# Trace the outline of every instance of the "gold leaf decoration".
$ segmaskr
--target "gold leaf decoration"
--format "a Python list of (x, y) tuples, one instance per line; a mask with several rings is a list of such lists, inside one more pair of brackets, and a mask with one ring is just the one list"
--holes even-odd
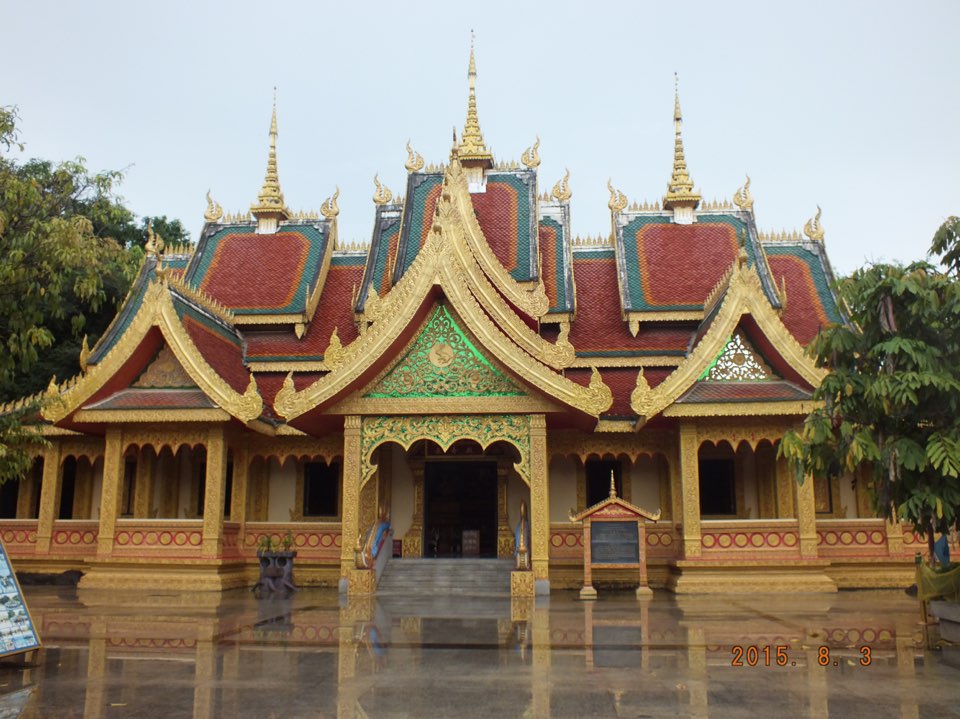
[(411, 148), (409, 139), (406, 144), (406, 148), (408, 156), (405, 166), (409, 173), (417, 172), (423, 168), (425, 163), (422, 156)]
[(223, 210), (219, 203), (214, 201), (211, 195), (211, 191), (209, 189), (206, 194), (207, 202), (207, 207), (204, 213), (204, 220), (207, 222), (218, 222), (223, 216)]
[(538, 151), (540, 141), (537, 135), (534, 145), (526, 149), (521, 156), (521, 162), (528, 168), (533, 169), (539, 166), (541, 162)]
[(735, 192), (733, 202), (742, 210), (749, 211), (753, 208), (754, 200), (752, 195), (750, 192), (750, 183), (751, 183), (749, 175), (746, 175), (746, 180), (744, 185)]
[(608, 180), (607, 186), (610, 193), (610, 198), (608, 202), (608, 208), (613, 212), (620, 212), (627, 206), (628, 202), (627, 198), (623, 193), (612, 186), (612, 181)]
[(568, 182), (570, 175), (570, 171), (566, 168), (564, 177), (554, 185), (551, 191), (551, 197), (555, 200), (561, 202), (567, 201), (572, 197), (572, 193), (569, 187)]
[(818, 204), (815, 216), (806, 222), (803, 229), (804, 233), (812, 240), (815, 241), (822, 242), (824, 238), (824, 231), (820, 222), (821, 212), (820, 206)]
[(385, 205), (390, 202), (393, 196), (392, 191), (388, 188), (380, 183), (377, 175), (375, 175), (374, 180), (376, 190), (373, 197), (374, 203), (378, 205)]
[(332, 219), (338, 216), (339, 212), (339, 208), (337, 202), (340, 192), (339, 187), (337, 186), (333, 195), (325, 200), (321, 205), (320, 212), (327, 219)]

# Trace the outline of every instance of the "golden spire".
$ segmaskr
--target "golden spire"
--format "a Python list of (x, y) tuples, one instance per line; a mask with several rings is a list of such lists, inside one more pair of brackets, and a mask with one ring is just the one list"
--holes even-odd
[(687, 169), (682, 140), (682, 116), (679, 99), (678, 84), (678, 78), (675, 72), (675, 104), (674, 113), (675, 135), (674, 161), (672, 175), (663, 203), (664, 209), (672, 209), (676, 207), (687, 207), (696, 208), (701, 200), (700, 194), (694, 193), (694, 186)]
[(467, 115), (463, 131), (458, 148), (458, 154), (461, 161), (482, 163), (489, 167), (493, 165), (493, 157), (491, 152), (486, 148), (479, 124), (476, 103), (475, 87), (476, 83), (476, 67), (474, 49), (474, 36), (471, 30), (471, 42), (469, 66), (468, 70), (469, 94)]
[(270, 145), (264, 182), (259, 194), (257, 202), (251, 206), (251, 213), (259, 219), (264, 218), (288, 219), (290, 214), (286, 207), (280, 185), (277, 168), (276, 150), (277, 128), (276, 103), (276, 88), (274, 88), (274, 101), (269, 135), (270, 139)]

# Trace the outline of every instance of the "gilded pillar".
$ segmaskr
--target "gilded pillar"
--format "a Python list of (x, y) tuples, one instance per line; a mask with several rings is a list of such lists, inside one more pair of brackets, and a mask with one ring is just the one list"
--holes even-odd
[(405, 558), (419, 558), (424, 556), (423, 545), (424, 499), (424, 480), (425, 468), (422, 460), (410, 461), (410, 469), (412, 474), (414, 498), (413, 515), (411, 525), (402, 540), (403, 546), (401, 555)]
[(549, 563), (550, 517), (548, 473), (548, 464), (545, 415), (540, 414), (530, 416), (530, 473), (532, 566), (537, 594), (549, 594)]
[(203, 523), (202, 556), (207, 557), (216, 557), (220, 555), (222, 547), (227, 458), (227, 444), (223, 425), (219, 425), (209, 428), (206, 446), (206, 466)]
[(52, 537), (53, 523), (57, 516), (59, 501), (61, 473), (61, 448), (59, 442), (52, 440), (44, 450), (44, 458), (37, 532), (36, 554), (45, 554), (49, 552)]
[(683, 424), (680, 429), (680, 455), (682, 522), (682, 531), (684, 551), (683, 557), (687, 559), (701, 557), (701, 525), (699, 491), (698, 440), (696, 425)]
[(344, 417), (343, 452), (343, 481), (341, 559), (341, 592), (347, 591), (346, 581), (354, 564), (354, 550), (359, 530), (359, 494), (361, 475), (361, 417), (354, 415)]
[(509, 523), (507, 493), (510, 469), (504, 461), (498, 461), (497, 472), (497, 496), (498, 518), (497, 541), (497, 557), (503, 559), (512, 558), (514, 550), (514, 539)]
[(242, 539), (244, 527), (246, 521), (247, 497), (249, 481), (249, 468), (250, 462), (248, 450), (243, 446), (233, 448), (233, 464), (232, 487), (230, 514), (231, 521), (239, 523)]
[(154, 485), (153, 481), (154, 473), (154, 463), (155, 459), (153, 449), (149, 446), (143, 446), (138, 453), (134, 486), (134, 503), (133, 512), (135, 518), (150, 518), (152, 514), (152, 498)]
[(360, 506), (358, 532), (365, 532), (374, 525), (378, 517), (378, 502), (380, 478), (380, 472), (379, 463), (383, 461), (382, 457), (378, 457), (378, 466), (374, 473), (360, 490)]
[(88, 642), (87, 665), (87, 679), (84, 695), (84, 719), (100, 719), (104, 715), (106, 683), (106, 642), (107, 630), (106, 621), (98, 620), (91, 623), (89, 631), (90, 637)]
[(799, 532), (800, 552), (802, 558), (817, 558), (818, 537), (816, 532), (814, 482), (812, 476), (807, 476), (802, 484), (794, 482), (796, 490), (797, 517), (799, 525)]
[(122, 494), (122, 484), (124, 472), (123, 439), (121, 428), (109, 427), (106, 432), (103, 475), (99, 519), (98, 544), (98, 555), (105, 556), (112, 552), (116, 523), (121, 508)]
[[(776, 464), (776, 496), (777, 518), (791, 518), (796, 517), (794, 498), (795, 492), (792, 486), (796, 484), (793, 472), (786, 460), (780, 457)], [(812, 491), (812, 479), (811, 481), (811, 493)]]
[(899, 556), (904, 554), (903, 527), (899, 520), (889, 516), (886, 519), (885, 524), (887, 539), (888, 553), (892, 556)]

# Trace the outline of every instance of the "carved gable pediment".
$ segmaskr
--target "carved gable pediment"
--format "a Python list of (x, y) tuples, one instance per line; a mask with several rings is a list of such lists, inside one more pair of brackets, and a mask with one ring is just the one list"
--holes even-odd
[(196, 384), (176, 357), (168, 345), (165, 344), (138, 378), (130, 386), (137, 388), (196, 388)]
[(465, 332), (445, 305), (441, 304), (436, 307), (418, 335), (408, 347), (405, 353), (363, 396), (368, 398), (507, 397), (525, 396), (526, 392), (484, 355)]

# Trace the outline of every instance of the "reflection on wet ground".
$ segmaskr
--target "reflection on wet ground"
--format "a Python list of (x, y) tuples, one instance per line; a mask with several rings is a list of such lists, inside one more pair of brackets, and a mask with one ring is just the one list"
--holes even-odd
[(960, 652), (926, 648), (916, 603), (901, 592), (849, 592), (836, 595), (680, 597), (659, 593), (651, 600), (639, 601), (631, 594), (602, 594), (597, 602), (580, 602), (574, 593), (555, 593), (547, 600), (517, 602), (506, 598), (395, 597), (345, 602), (332, 590), (302, 590), (289, 599), (257, 600), (247, 590), (221, 594), (89, 592), (48, 588), (26, 588), (26, 598), (46, 648), (31, 667), (0, 666), (0, 717), (164, 717), (352, 718), (451, 717), (843, 717), (960, 717)]

